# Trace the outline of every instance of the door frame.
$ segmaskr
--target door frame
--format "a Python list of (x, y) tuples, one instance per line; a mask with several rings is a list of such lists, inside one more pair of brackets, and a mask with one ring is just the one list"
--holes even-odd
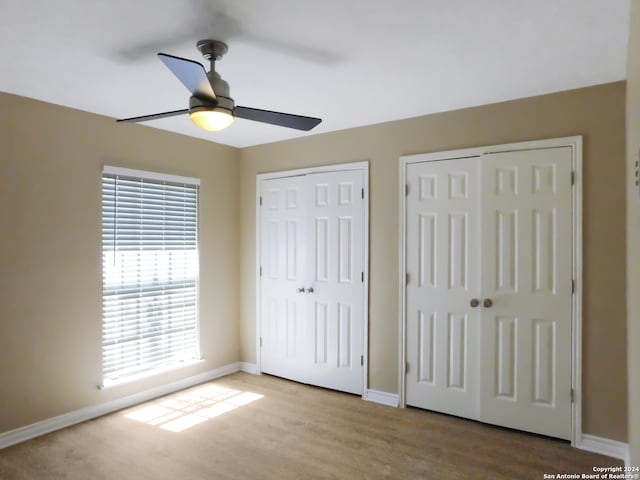
[(399, 163), (399, 273), (398, 281), (399, 289), (399, 375), (398, 380), (399, 406), (406, 407), (405, 377), (406, 373), (406, 252), (406, 175), (408, 164), (474, 157), (494, 153), (564, 147), (570, 147), (572, 154), (572, 173), (573, 182), (571, 195), (572, 203), (572, 275), (576, 286), (572, 298), (571, 339), (571, 378), (573, 394), (573, 401), (571, 405), (571, 446), (578, 446), (582, 440), (582, 408), (581, 403), (582, 389), (582, 180), (582, 136), (565, 137), (506, 144), (477, 147), (465, 149), (401, 156)]
[(256, 345), (256, 373), (261, 375), (261, 338), (262, 334), (261, 311), (261, 276), (260, 272), (261, 266), (261, 224), (260, 220), (261, 196), (261, 185), (264, 180), (300, 176), (315, 173), (350, 171), (357, 170), (363, 173), (364, 205), (363, 231), (364, 235), (363, 258), (364, 279), (363, 284), (364, 291), (363, 304), (363, 388), (361, 397), (365, 398), (368, 387), (368, 332), (369, 316), (368, 312), (369, 298), (369, 160), (356, 162), (328, 165), (256, 174), (256, 196), (255, 200), (256, 224), (256, 263), (255, 267), (256, 309)]

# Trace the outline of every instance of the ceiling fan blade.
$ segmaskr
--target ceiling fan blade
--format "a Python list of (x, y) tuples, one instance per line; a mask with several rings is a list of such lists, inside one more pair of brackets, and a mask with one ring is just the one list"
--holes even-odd
[(211, 100), (215, 100), (216, 96), (210, 83), (203, 65), (195, 61), (162, 53), (157, 53), (160, 59), (185, 86), (189, 90), (193, 96), (203, 99)]
[(318, 118), (297, 115), (264, 110), (240, 106), (234, 108), (234, 116), (240, 118), (301, 130), (305, 131), (309, 131), (319, 124), (322, 120)]
[(183, 110), (178, 110), (160, 113), (148, 115), (133, 117), (122, 119), (117, 119), (116, 122), (141, 122), (153, 120), (185, 114), (189, 113), (189, 109), (181, 109)]

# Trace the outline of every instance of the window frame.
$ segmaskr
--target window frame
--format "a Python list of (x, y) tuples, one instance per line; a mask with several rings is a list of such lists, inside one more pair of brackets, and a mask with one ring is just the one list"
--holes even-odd
[(101, 200), (100, 207), (101, 229), (101, 241), (100, 245), (101, 259), (101, 307), (104, 308), (105, 294), (104, 269), (104, 256), (105, 252), (102, 228), (105, 219), (103, 186), (105, 176), (112, 176), (121, 177), (131, 180), (147, 181), (155, 183), (164, 183), (189, 185), (196, 188), (196, 198), (195, 202), (196, 212), (196, 220), (195, 233), (196, 237), (195, 262), (196, 273), (195, 278), (195, 350), (193, 359), (181, 360), (170, 364), (157, 366), (148, 370), (138, 372), (114, 378), (105, 377), (105, 355), (104, 332), (105, 317), (103, 309), (101, 313), (101, 333), (100, 337), (101, 355), (101, 381), (97, 388), (102, 389), (117, 385), (155, 376), (162, 373), (186, 367), (204, 361), (201, 355), (200, 300), (200, 264), (199, 260), (200, 250), (200, 178), (181, 176), (151, 171), (104, 165), (101, 174)]

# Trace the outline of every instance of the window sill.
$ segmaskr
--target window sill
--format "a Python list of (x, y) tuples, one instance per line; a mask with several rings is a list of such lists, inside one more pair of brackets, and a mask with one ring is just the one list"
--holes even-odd
[(177, 364), (152, 370), (114, 380), (105, 380), (96, 387), (100, 390), (106, 390), (115, 387), (135, 382), (141, 380), (150, 378), (161, 374), (170, 372), (195, 365), (202, 363), (206, 360), (202, 358), (200, 359), (190, 360), (177, 363)]

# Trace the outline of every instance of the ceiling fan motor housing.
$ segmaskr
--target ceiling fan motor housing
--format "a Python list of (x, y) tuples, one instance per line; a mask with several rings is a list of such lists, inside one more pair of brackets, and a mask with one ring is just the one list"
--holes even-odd
[(206, 74), (212, 87), (216, 95), (216, 100), (212, 101), (193, 96), (190, 98), (189, 107), (189, 112), (200, 110), (210, 109), (213, 107), (228, 109), (231, 114), (235, 107), (234, 101), (230, 96), (230, 89), (228, 83), (216, 72), (212, 70)]
[(192, 96), (191, 95), (189, 103), (189, 112), (193, 112), (201, 110), (212, 110), (214, 107), (229, 110), (229, 113), (232, 114), (235, 107), (234, 101), (231, 98), (222, 96), (217, 96), (216, 102), (212, 102), (208, 100), (204, 100), (198, 97)]
[(224, 80), (221, 77), (217, 72), (212, 70), (207, 73), (207, 76), (217, 98), (218, 97), (225, 97), (230, 98), (230, 88), (228, 83)]

